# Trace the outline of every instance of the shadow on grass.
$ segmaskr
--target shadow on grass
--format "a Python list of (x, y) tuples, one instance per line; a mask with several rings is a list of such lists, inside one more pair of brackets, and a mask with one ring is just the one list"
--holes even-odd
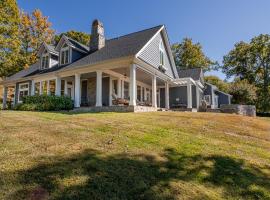
[[(217, 156), (213, 156), (205, 157), (200, 155), (192, 156), (183, 155), (178, 153), (172, 149), (167, 149), (163, 155), (163, 159), (156, 160), (156, 158), (148, 155), (140, 155), (132, 156), (125, 154), (105, 156), (98, 152), (93, 150), (89, 150), (64, 158), (51, 157), (49, 164), (41, 164), (31, 169), (18, 172), (18, 181), (24, 188), (9, 196), (9, 199), (22, 199), (26, 198), (35, 199), (71, 199), (175, 199), (181, 197), (182, 193), (181, 188), (176, 192), (172, 187), (170, 183), (180, 181), (186, 183), (191, 182), (197, 184), (202, 184), (211, 190), (222, 188), (224, 192), (222, 198), (251, 199), (265, 199), (269, 198), (270, 184), (270, 179), (261, 169), (245, 166), (243, 162), (239, 160), (235, 160), (229, 157)], [(205, 199), (210, 198), (202, 191), (189, 195), (193, 199)], [(191, 187), (185, 194), (192, 191)]]

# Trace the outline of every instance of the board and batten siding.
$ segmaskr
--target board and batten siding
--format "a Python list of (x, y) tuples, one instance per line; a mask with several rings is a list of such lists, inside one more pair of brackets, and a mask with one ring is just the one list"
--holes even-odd
[(164, 51), (164, 67), (167, 68), (165, 74), (173, 78), (175, 78), (175, 76), (173, 72), (172, 65), (169, 59), (168, 52), (166, 51), (166, 47), (164, 43), (164, 40), (161, 34), (159, 34), (155, 36), (155, 37), (142, 52), (138, 57), (142, 60), (151, 65), (157, 69), (159, 68), (160, 62), (159, 46), (161, 41), (163, 43)]

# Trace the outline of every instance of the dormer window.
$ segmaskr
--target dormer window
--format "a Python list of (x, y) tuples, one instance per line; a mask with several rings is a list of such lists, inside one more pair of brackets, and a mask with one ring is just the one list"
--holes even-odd
[(66, 44), (62, 47), (60, 57), (60, 64), (63, 65), (68, 64), (70, 59), (69, 58), (69, 48)]
[(46, 52), (42, 55), (41, 60), (41, 69), (45, 69), (49, 68), (49, 54)]
[(160, 62), (160, 66), (164, 66), (164, 47), (162, 42), (161, 40), (159, 47)]

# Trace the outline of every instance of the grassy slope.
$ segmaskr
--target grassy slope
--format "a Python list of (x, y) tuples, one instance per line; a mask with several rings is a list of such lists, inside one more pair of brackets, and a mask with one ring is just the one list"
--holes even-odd
[(134, 114), (128, 113), (75, 114), (16, 112), (5, 111), (0, 113), (0, 199), (46, 198), (57, 199), (216, 199), (270, 199), (270, 120), (266, 118), (251, 118), (232, 115), (196, 113), (173, 113), (167, 112)]

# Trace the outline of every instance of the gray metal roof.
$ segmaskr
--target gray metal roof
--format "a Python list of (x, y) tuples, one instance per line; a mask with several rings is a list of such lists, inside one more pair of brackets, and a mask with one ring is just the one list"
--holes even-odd
[(51, 45), (45, 43), (46, 47), (48, 48), (49, 52), (51, 52), (58, 55), (60, 53), (55, 50), (55, 46)]
[[(157, 32), (163, 26), (161, 25), (155, 27), (136, 32), (115, 38), (114, 39), (106, 40), (105, 47), (97, 51), (87, 55), (84, 57), (66, 66), (59, 66), (44, 70), (39, 70), (39, 62), (34, 64), (27, 69), (21, 71), (11, 76), (6, 79), (8, 81), (13, 81), (22, 78), (34, 75), (48, 73), (53, 71), (57, 71), (61, 69), (69, 69), (75, 67), (79, 67), (81, 66), (95, 64), (107, 60), (124, 57), (131, 56), (135, 56), (143, 47)], [(88, 47), (72, 39), (65, 36), (73, 45), (77, 45), (76, 47), (86, 50)], [(49, 48), (55, 49), (55, 47), (51, 46)]]
[(194, 80), (196, 80), (194, 81), (200, 80), (202, 72), (202, 69), (200, 68), (183, 69), (180, 69), (178, 66), (177, 69), (179, 78), (183, 78), (190, 77)]

